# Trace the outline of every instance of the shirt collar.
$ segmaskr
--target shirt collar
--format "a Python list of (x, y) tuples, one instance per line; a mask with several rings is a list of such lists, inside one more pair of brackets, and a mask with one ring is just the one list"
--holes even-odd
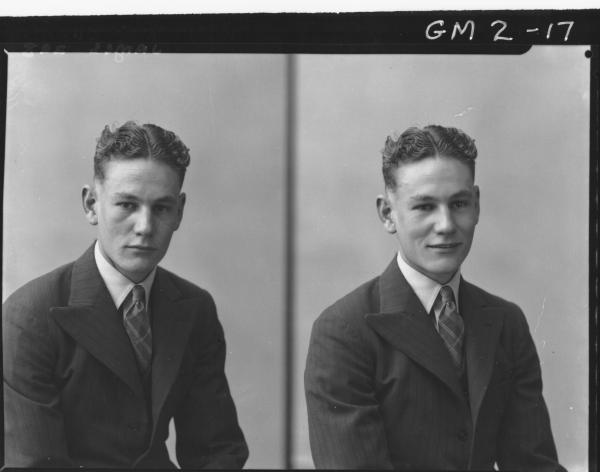
[[(442, 285), (413, 268), (404, 260), (398, 251), (397, 258), (397, 262), (400, 270), (424, 307), (427, 313), (430, 313)], [(460, 272), (460, 267), (450, 281), (444, 285), (450, 286), (453, 291), (457, 307), (459, 310), (458, 302), (459, 298)]]
[(150, 291), (156, 274), (156, 266), (144, 280), (136, 284), (122, 274), (112, 265), (108, 262), (102, 253), (99, 246), (99, 241), (96, 241), (94, 251), (95, 261), (101, 276), (108, 290), (115, 305), (118, 309), (124, 301), (134, 285), (142, 285), (145, 290), (146, 306), (149, 306)]

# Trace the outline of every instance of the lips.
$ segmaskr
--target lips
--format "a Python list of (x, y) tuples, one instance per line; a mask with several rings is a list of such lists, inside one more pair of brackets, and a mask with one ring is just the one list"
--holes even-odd
[(157, 249), (151, 246), (137, 245), (128, 245), (127, 248), (136, 250), (149, 252), (154, 251)]
[(436, 249), (453, 249), (463, 244), (460, 242), (456, 242), (454, 243), (432, 244), (428, 245), (428, 247)]

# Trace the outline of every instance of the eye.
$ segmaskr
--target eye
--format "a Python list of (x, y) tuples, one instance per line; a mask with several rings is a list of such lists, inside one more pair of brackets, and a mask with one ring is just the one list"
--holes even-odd
[(172, 208), (168, 205), (159, 204), (154, 206), (154, 211), (158, 213), (166, 213), (170, 211), (171, 209)]
[(458, 200), (453, 202), (453, 206), (456, 208), (463, 208), (469, 206), (469, 201), (467, 200)]
[(119, 201), (121, 202), (117, 202), (117, 206), (118, 206), (126, 210), (131, 210), (135, 208), (135, 204), (133, 202), (123, 201)]
[(429, 203), (424, 203), (426, 204), (422, 204), (416, 205), (413, 207), (415, 210), (422, 211), (426, 212), (431, 211), (434, 209), (434, 205)]

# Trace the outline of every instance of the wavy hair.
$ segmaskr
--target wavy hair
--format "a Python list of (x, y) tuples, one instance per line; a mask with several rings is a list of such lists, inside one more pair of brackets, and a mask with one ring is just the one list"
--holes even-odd
[(396, 140), (388, 135), (382, 154), (382, 172), (386, 188), (395, 189), (397, 184), (395, 179), (394, 172), (400, 165), (421, 160), (428, 157), (442, 156), (457, 159), (468, 166), (474, 178), (475, 174), (475, 160), (477, 156), (475, 141), (462, 131), (453, 127), (445, 127), (438, 125), (430, 125), (423, 128), (413, 127), (407, 129)]
[(144, 158), (153, 159), (165, 163), (176, 171), (180, 178), (180, 183), (183, 184), (186, 169), (190, 162), (189, 150), (176, 134), (153, 124), (146, 124), (140, 125), (133, 121), (128, 121), (121, 126), (112, 128), (106, 125), (97, 141), (94, 158), (94, 177), (101, 181), (105, 179), (104, 168), (105, 163), (113, 159), (123, 159)]

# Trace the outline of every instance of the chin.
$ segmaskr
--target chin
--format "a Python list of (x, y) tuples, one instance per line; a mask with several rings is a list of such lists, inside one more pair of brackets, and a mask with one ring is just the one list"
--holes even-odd
[(460, 264), (445, 264), (441, 265), (434, 265), (429, 268), (430, 273), (442, 278), (449, 278), (453, 276), (455, 272), (460, 268)]
[(144, 267), (138, 266), (123, 267), (126, 276), (133, 281), (141, 281), (138, 279), (145, 277), (151, 270), (153, 266)]

